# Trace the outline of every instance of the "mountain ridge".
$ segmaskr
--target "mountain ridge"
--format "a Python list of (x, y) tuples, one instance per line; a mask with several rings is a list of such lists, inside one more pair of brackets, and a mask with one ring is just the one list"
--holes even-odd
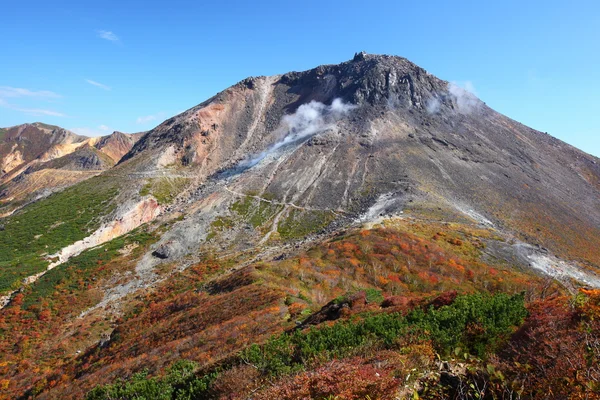
[[(22, 204), (79, 182), (114, 166), (144, 133), (127, 134), (116, 131), (109, 135), (94, 138), (79, 135), (60, 127), (37, 122), (18, 125), (1, 129), (4, 133), (0, 138), (0, 159), (1, 163), (0, 188), (0, 202), (5, 203)], [(10, 206), (3, 214), (14, 212), (15, 208)]]

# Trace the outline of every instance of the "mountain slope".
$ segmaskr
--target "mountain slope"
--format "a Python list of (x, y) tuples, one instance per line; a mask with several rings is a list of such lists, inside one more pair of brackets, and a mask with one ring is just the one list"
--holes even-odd
[(2, 175), (8, 174), (17, 167), (24, 163), (28, 163), (38, 158), (42, 157), (52, 148), (56, 146), (78, 145), (87, 139), (58, 127), (40, 123), (26, 124), (2, 129), (3, 133), (0, 148), (0, 158), (2, 161)]
[[(8, 397), (71, 398), (124, 398), (158, 389), (169, 398), (186, 395), (195, 398), (284, 398), (341, 396), (345, 398), (444, 398), (466, 393), (483, 382), (496, 395), (509, 392), (537, 398), (551, 387), (558, 393), (592, 394), (600, 352), (583, 339), (598, 336), (598, 293), (579, 286), (600, 287), (600, 173), (599, 160), (560, 141), (500, 115), (471, 94), (432, 75), (403, 58), (359, 53), (349, 62), (271, 77), (248, 78), (197, 106), (160, 124), (133, 144), (126, 135), (78, 144), (75, 152), (42, 163), (52, 171), (105, 168), (98, 176), (46, 197), (3, 219), (0, 231), (0, 287), (8, 303), (0, 311), (1, 354), (0, 383)], [(560, 364), (566, 380), (540, 355), (547, 344), (556, 360), (570, 353), (570, 364)], [(555, 328), (561, 333), (544, 342), (538, 339)], [(132, 145), (113, 167), (107, 155), (123, 153)], [(357, 378), (352, 382), (343, 380), (344, 373)]]
[[(161, 171), (168, 165), (170, 173), (193, 176), (197, 191), (182, 201), (201, 202), (211, 194), (227, 202), (248, 194), (256, 194), (285, 206), (272, 230), (277, 230), (280, 222), (292, 225), (313, 213), (306, 210), (343, 214), (325, 216), (346, 224), (379, 208), (385, 213), (401, 211), (466, 215), (506, 230), (520, 240), (546, 248), (561, 256), (597, 267), (600, 255), (595, 244), (600, 236), (599, 164), (597, 159), (545, 134), (526, 127), (492, 110), (472, 95), (437, 78), (403, 58), (360, 54), (350, 62), (275, 77), (247, 79), (200, 105), (159, 125), (135, 145), (122, 161), (123, 171)], [(193, 242), (180, 244), (187, 249), (195, 247), (203, 238), (192, 236)], [(337, 109), (332, 106), (335, 99), (341, 99)]]

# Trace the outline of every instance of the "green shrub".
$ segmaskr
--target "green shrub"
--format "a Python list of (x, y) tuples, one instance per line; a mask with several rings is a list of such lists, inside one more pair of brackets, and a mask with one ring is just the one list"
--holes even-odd
[(264, 193), (260, 199), (253, 197), (259, 194), (254, 192), (249, 192), (244, 198), (237, 201), (231, 205), (230, 209), (243, 219), (242, 220), (251, 224), (255, 229), (262, 226), (273, 219), (284, 207), (262, 199), (272, 200), (273, 196)]
[(211, 383), (218, 376), (215, 372), (198, 378), (194, 373), (198, 366), (195, 362), (184, 360), (179, 360), (170, 367), (164, 377), (149, 377), (147, 369), (135, 374), (128, 379), (119, 379), (114, 383), (96, 387), (87, 394), (86, 399), (91, 400), (105, 400), (114, 399), (127, 400), (131, 399), (140, 400), (192, 400), (206, 397)]
[(99, 246), (87, 250), (50, 270), (42, 276), (25, 291), (25, 297), (22, 308), (27, 308), (34, 304), (40, 303), (42, 299), (48, 299), (54, 292), (65, 288), (71, 291), (83, 290), (90, 281), (99, 274), (99, 270), (102, 265), (120, 256), (119, 251), (129, 244), (137, 243), (140, 247), (135, 252), (141, 251), (144, 247), (157, 239), (152, 233), (148, 233), (141, 228), (137, 228), (125, 235), (116, 238)]
[(139, 192), (140, 196), (145, 196), (150, 194), (155, 197), (158, 203), (162, 205), (172, 203), (175, 198), (186, 188), (189, 182), (189, 179), (180, 177), (176, 178), (162, 177), (160, 178), (154, 178), (144, 185)]
[(381, 290), (376, 289), (372, 288), (368, 288), (364, 290), (366, 295), (366, 301), (369, 303), (374, 303), (379, 304), (383, 302), (384, 298), (382, 293)]
[(101, 218), (114, 210), (115, 205), (112, 201), (118, 192), (118, 184), (108, 177), (99, 176), (80, 183), (27, 206), (15, 215), (6, 218), (3, 222), (5, 229), (0, 232), (0, 294), (18, 286), (23, 278), (43, 271), (49, 262), (43, 258), (43, 254), (52, 254), (64, 247), (84, 238), (99, 227)]
[(512, 332), (513, 328), (521, 324), (527, 313), (522, 295), (509, 296), (504, 294), (490, 295), (475, 294), (457, 297), (453, 304), (436, 309), (432, 308), (426, 312), (419, 309), (413, 311), (405, 317), (398, 313), (372, 315), (358, 322), (350, 321), (338, 323), (331, 327), (313, 328), (306, 332), (287, 333), (271, 338), (261, 346), (254, 344), (241, 353), (242, 359), (267, 374), (280, 375), (297, 370), (314, 360), (324, 360), (346, 356), (359, 349), (374, 346), (392, 348), (399, 338), (410, 333), (432, 341), (440, 353), (448, 354), (458, 345), (482, 357), (491, 351)]
[(300, 239), (312, 234), (320, 232), (335, 220), (335, 214), (330, 211), (301, 210), (295, 209), (291, 209), (286, 217), (279, 224), (277, 229), (280, 236), (283, 240), (289, 240)]
[(408, 322), (419, 328), (422, 332), (428, 332), (441, 351), (448, 352), (458, 346), (468, 349), (471, 353), (482, 357), (487, 353), (494, 350), (499, 341), (505, 338), (512, 328), (521, 324), (527, 315), (523, 295), (516, 295), (510, 296), (502, 293), (494, 296), (483, 294), (476, 294), (457, 297), (453, 304), (436, 310), (432, 308), (425, 313), (421, 310), (415, 310), (407, 316)]
[[(458, 345), (481, 356), (488, 354), (518, 326), (522, 323), (527, 313), (522, 295), (509, 296), (504, 294), (492, 295), (473, 294), (457, 297), (453, 304), (425, 311), (418, 309), (403, 317), (400, 313), (370, 315), (359, 321), (351, 320), (320, 328), (275, 335), (262, 345), (252, 344), (240, 353), (238, 362), (252, 365), (266, 375), (277, 376), (297, 372), (314, 362), (320, 362), (347, 356), (373, 348), (392, 348), (400, 346), (399, 339), (410, 334), (433, 342), (440, 352), (449, 353)], [(88, 396), (88, 400), (113, 399), (134, 399), (161, 398), (178, 399), (207, 398), (210, 393), (210, 386), (217, 376), (216, 372), (199, 377), (194, 376), (195, 363), (182, 362), (171, 367), (165, 378), (149, 378), (145, 372), (133, 376), (130, 380), (95, 388)]]

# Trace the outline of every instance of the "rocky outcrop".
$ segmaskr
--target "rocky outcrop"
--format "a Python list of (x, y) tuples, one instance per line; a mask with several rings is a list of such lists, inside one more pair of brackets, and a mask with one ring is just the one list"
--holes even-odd
[(366, 293), (363, 290), (342, 298), (333, 300), (325, 305), (317, 312), (311, 315), (302, 322), (297, 324), (296, 329), (303, 329), (312, 325), (317, 325), (327, 321), (333, 321), (345, 316), (347, 316), (352, 312), (356, 313), (358, 311), (363, 310), (367, 303)]

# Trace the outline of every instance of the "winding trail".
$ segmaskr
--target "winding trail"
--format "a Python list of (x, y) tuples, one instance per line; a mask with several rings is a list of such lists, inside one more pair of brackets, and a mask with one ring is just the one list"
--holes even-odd
[(234, 195), (242, 197), (248, 197), (256, 199), (260, 201), (269, 203), (275, 205), (279, 205), (287, 207), (291, 207), (297, 209), (305, 211), (313, 211), (330, 212), (338, 216), (341, 214), (348, 214), (347, 212), (340, 210), (325, 209), (309, 207), (301, 206), (295, 204), (290, 202), (280, 202), (273, 200), (266, 199), (257, 195), (252, 195), (246, 194), (232, 190), (224, 186), (223, 189)]

